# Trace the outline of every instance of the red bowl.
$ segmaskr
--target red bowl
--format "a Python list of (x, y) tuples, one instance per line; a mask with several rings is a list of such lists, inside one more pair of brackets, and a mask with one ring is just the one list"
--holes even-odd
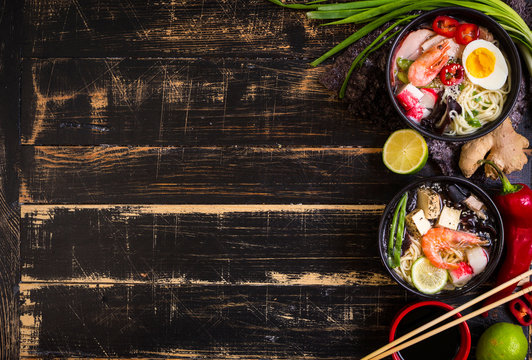
[[(419, 308), (431, 306), (450, 311), (454, 309), (453, 307), (445, 303), (438, 301), (423, 301), (409, 305), (400, 310), (395, 317), (392, 323), (389, 336), (389, 341), (392, 342), (395, 338), (397, 328), (403, 318), (412, 311)], [(467, 360), (471, 347), (471, 336), (469, 328), (466, 322), (464, 322), (458, 325), (460, 336), (460, 342), (458, 351), (454, 358), (448, 360)], [(396, 352), (392, 356), (394, 360), (403, 360)], [(454, 319), (462, 317), (462, 316), (459, 312), (453, 316)], [(414, 359), (405, 359), (404, 360), (416, 360)], [(438, 327), (437, 325), (431, 329)], [(428, 319), (425, 323), (429, 321)]]

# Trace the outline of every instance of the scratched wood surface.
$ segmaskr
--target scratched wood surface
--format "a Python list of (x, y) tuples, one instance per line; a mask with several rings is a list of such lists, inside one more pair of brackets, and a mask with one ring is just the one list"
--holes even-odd
[(0, 70), (0, 123), (0, 359), (15, 359), (19, 352), (20, 343), (19, 330), (19, 298), (20, 262), (19, 219), (17, 165), (17, 161), (19, 154), (19, 138), (18, 134), (19, 122), (19, 100), (20, 87), (19, 82), (20, 70), (20, 52), (18, 48), (20, 29), (15, 26), (21, 15), (21, 8), (14, 2), (4, 2), (0, 3)]
[[(22, 143), (27, 144), (97, 144), (102, 143), (121, 144), (180, 145), (293, 144), (316, 145), (343, 144), (375, 145), (385, 140), (381, 125), (379, 136), (366, 136), (379, 128), (376, 120), (359, 119), (346, 116), (342, 104), (330, 100), (332, 95), (324, 91), (316, 79), (324, 68), (308, 68), (308, 60), (290, 59), (239, 59), (215, 58), (183, 59), (37, 59), (24, 61), (23, 100), (26, 105), (22, 112)], [(333, 117), (339, 120), (332, 122), (322, 120)]]
[[(348, 113), (347, 106), (322, 87), (317, 79), (325, 67), (311, 68), (306, 64), (352, 32), (351, 27), (319, 28), (301, 13), (279, 8), (263, 0), (8, 0), (10, 17), (0, 17), (0, 24), (10, 35), (12, 53), (1, 52), (0, 78), (11, 85), (0, 88), (1, 152), (0, 231), (0, 358), (128, 358), (357, 359), (386, 342), (389, 326), (397, 310), (417, 300), (393, 282), (381, 264), (376, 243), (378, 220), (388, 200), (412, 179), (440, 174), (431, 162), (416, 176), (397, 176), (386, 170), (381, 161), (381, 147), (390, 131), (402, 126), (396, 119), (364, 118)], [(469, 321), (474, 345), (483, 330), (493, 322), (510, 319), (503, 308), (488, 318)], [(531, 163), (511, 179), (531, 184)], [(530, 120), (523, 121), (519, 130), (532, 140)], [(449, 303), (456, 305), (491, 287), (486, 283), (477, 292)], [(493, 190), (497, 183), (479, 180), (479, 184)]]

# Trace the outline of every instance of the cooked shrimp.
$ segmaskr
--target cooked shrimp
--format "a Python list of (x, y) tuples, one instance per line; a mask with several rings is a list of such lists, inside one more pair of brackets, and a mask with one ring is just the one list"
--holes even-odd
[(462, 249), (476, 245), (484, 245), (488, 242), (473, 234), (465, 232), (452, 230), (447, 228), (437, 227), (429, 230), (422, 238), (421, 244), (423, 252), (433, 265), (439, 268), (452, 270), (457, 269), (460, 265), (444, 262), (442, 257), (440, 251), (453, 248), (454, 249)]
[(415, 86), (426, 86), (434, 79), (445, 65), (449, 59), (449, 55), (447, 53), (451, 47), (449, 40), (446, 39), (435, 45), (426, 51), (411, 64), (408, 73), (408, 80)]

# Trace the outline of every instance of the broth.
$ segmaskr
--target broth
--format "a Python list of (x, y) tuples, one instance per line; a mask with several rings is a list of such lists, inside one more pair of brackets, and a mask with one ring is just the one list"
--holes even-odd
[[(508, 65), (505, 54), (499, 49), (498, 42), (487, 28), (458, 19), (446, 16), (438, 16), (433, 23), (425, 23), (404, 36), (401, 43), (397, 46), (391, 70), (392, 87), (397, 101), (408, 119), (432, 132), (449, 135), (467, 135), (475, 132), (483, 126), (498, 119), (506, 100), (510, 84)], [(438, 18), (443, 18), (456, 22), (456, 35), (442, 33), (436, 24)], [(476, 34), (465, 42), (460, 35), (462, 27), (476, 27)], [(478, 69), (489, 69), (490, 73), (485, 73)]]
[[(450, 183), (426, 182), (408, 191), (408, 200), (406, 206), (406, 215), (400, 261), (400, 265), (392, 269), (406, 282), (423, 293), (425, 291), (413, 283), (411, 269), (416, 260), (425, 257), (436, 267), (447, 270), (449, 275), (444, 286), (440, 291), (449, 291), (466, 286), (469, 281), (483, 272), (491, 259), (492, 248), (498, 237), (497, 217), (490, 210), (477, 196), (464, 186)], [(450, 246), (450, 250), (444, 247), (438, 250), (436, 258), (439, 262), (435, 262), (434, 253), (425, 253), (424, 242), (434, 241), (429, 235), (438, 234), (443, 231), (448, 232), (454, 235), (472, 237), (477, 243), (459, 242)], [(429, 217), (422, 200), (417, 196), (422, 193), (422, 199), (429, 193), (432, 199), (437, 200), (436, 213)], [(424, 231), (427, 235), (413, 231), (412, 219), (416, 214), (422, 218), (426, 227)], [(452, 224), (445, 222), (444, 212), (453, 214), (456, 221)], [(388, 217), (388, 225), (385, 232), (385, 239), (389, 238), (393, 211)], [(481, 211), (471, 205), (474, 199), (473, 205), (481, 206)], [(466, 274), (462, 274), (462, 268), (467, 269)]]

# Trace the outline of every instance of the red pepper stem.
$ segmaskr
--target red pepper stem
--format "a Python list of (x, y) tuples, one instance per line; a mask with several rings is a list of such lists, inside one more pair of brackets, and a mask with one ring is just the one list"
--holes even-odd
[(508, 179), (497, 165), (493, 162), (489, 160), (479, 160), (478, 163), (482, 165), (483, 164), (487, 164), (494, 168), (498, 175), (502, 183), (502, 194), (504, 195), (517, 192), (522, 189), (522, 185), (516, 184), (511, 184), (509, 180)]

